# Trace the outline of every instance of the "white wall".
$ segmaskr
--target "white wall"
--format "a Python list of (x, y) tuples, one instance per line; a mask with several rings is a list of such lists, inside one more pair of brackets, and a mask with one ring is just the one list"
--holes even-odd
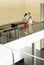
[(0, 25), (7, 24), (14, 22), (21, 21), (23, 17), (24, 13), (24, 0), (0, 0)]

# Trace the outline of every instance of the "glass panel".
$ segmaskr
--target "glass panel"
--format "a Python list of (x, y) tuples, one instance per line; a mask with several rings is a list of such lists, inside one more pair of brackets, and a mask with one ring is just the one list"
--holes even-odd
[(28, 25), (27, 32), (28, 33), (25, 33), (25, 29), (23, 24), (19, 25), (16, 27), (6, 29), (2, 29), (2, 31), (0, 28), (0, 43), (2, 44), (15, 40), (20, 38), (31, 34), (37, 32), (41, 30), (44, 30), (44, 22), (33, 22), (33, 24), (31, 24), (30, 28)]
[(44, 20), (41, 24), (41, 29), (44, 30)]

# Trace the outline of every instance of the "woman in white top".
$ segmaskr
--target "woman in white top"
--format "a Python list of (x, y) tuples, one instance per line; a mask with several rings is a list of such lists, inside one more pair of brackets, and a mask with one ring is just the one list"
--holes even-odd
[(32, 21), (32, 17), (30, 16), (28, 20), (29, 28), (29, 33), (32, 33), (32, 23), (33, 25)]

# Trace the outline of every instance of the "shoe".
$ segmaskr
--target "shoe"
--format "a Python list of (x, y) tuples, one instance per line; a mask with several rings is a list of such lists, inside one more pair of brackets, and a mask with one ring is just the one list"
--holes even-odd
[(32, 34), (32, 32), (29, 32), (29, 34)]
[(25, 32), (23, 32), (27, 35), (29, 33)]
[(33, 33), (28, 33), (31, 34)]

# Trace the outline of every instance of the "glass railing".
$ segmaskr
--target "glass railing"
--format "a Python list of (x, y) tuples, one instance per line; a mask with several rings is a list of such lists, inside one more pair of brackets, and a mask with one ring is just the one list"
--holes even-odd
[(44, 30), (44, 22), (37, 22), (33, 24), (33, 32), (37, 32), (41, 30)]
[(2, 31), (0, 28), (0, 44), (4, 44), (11, 41), (15, 40), (28, 35), (32, 34), (36, 32), (39, 32), (40, 30), (44, 30), (44, 22), (33, 22), (33, 24), (31, 26), (31, 32), (32, 30), (31, 34), (29, 31), (29, 27), (28, 26), (27, 33), (29, 34), (25, 34), (24, 24), (22, 24), (12, 28), (3, 29)]

